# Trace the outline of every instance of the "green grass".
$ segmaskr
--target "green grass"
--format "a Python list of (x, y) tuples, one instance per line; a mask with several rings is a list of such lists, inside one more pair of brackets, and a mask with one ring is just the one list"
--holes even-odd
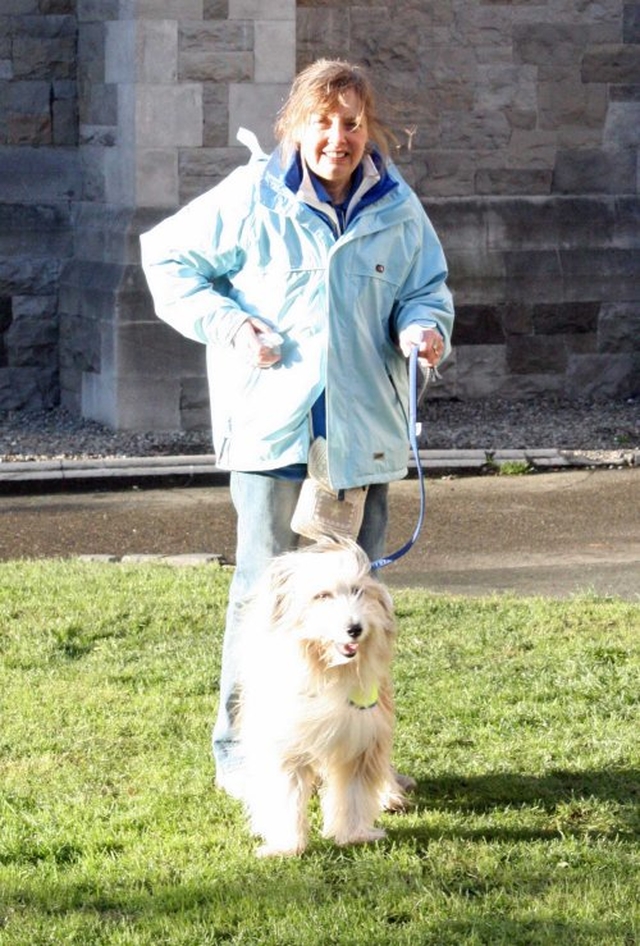
[(211, 565), (186, 570), (157, 565), (106, 565), (75, 562), (27, 562), (0, 564), (0, 944), (120, 944), (324, 946), (503, 944), (587, 944), (631, 946), (640, 943), (640, 751), (638, 746), (640, 677), (640, 605), (587, 596), (565, 601), (500, 597), (473, 600), (406, 590), (395, 593), (400, 632), (395, 678), (398, 709), (396, 764), (420, 780), (415, 809), (406, 815), (384, 817), (389, 839), (368, 847), (338, 849), (314, 834), (308, 852), (298, 860), (257, 861), (240, 806), (214, 789), (210, 747), (228, 572)]

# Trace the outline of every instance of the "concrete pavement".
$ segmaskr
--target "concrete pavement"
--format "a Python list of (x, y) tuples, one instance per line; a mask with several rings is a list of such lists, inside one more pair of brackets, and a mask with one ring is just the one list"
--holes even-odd
[[(383, 579), (392, 586), (416, 586), (431, 590), (470, 595), (507, 592), (558, 597), (588, 591), (640, 602), (640, 467), (573, 468), (558, 472), (494, 476), (430, 475), (426, 483), (427, 517), (418, 543), (404, 558), (382, 570)], [(0, 497), (0, 560), (28, 557), (99, 555), (118, 559), (152, 555), (185, 562), (215, 558), (233, 564), (235, 520), (224, 476), (175, 479), (178, 473), (166, 474), (173, 486), (162, 489), (163, 478), (157, 473), (137, 478), (86, 478), (54, 488), (41, 481), (36, 488), (6, 491)], [(391, 485), (389, 551), (404, 544), (414, 529), (419, 505), (417, 481), (413, 479)], [(165, 470), (173, 466), (167, 459)]]

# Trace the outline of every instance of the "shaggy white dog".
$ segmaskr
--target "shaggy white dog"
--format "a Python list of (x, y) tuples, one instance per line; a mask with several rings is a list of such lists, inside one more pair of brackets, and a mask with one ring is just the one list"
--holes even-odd
[(240, 738), (246, 763), (244, 797), (253, 832), (264, 839), (259, 856), (300, 854), (306, 846), (308, 831), (307, 809), (313, 790), (318, 788), (323, 816), (323, 834), (341, 845), (379, 840), (386, 834), (373, 823), (383, 808), (400, 808), (404, 799), (390, 764), (394, 718), (390, 667), (395, 637), (395, 626), (390, 595), (371, 574), (369, 559), (355, 543), (348, 540), (326, 540), (273, 560), (245, 614), (242, 641), (243, 684), (240, 714)]

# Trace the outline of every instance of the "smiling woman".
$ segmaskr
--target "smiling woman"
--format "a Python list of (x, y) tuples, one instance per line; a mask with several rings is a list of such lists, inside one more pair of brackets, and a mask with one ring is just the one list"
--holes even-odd
[(341, 102), (331, 111), (312, 114), (306, 127), (301, 130), (300, 153), (308, 168), (319, 178), (334, 204), (342, 204), (349, 194), (352, 175), (360, 164), (364, 155), (368, 132), (366, 117), (362, 116), (362, 106), (354, 90), (350, 89), (343, 93)]
[[(406, 358), (414, 348), (434, 366), (449, 354), (453, 319), (452, 299), (446, 283), (447, 267), (440, 242), (419, 200), (389, 158), (391, 134), (377, 112), (372, 84), (363, 67), (349, 62), (322, 59), (308, 67), (295, 80), (276, 122), (277, 149), (267, 157), (254, 144), (252, 160), (192, 203), (142, 236), (142, 260), (158, 315), (183, 334), (206, 344), (214, 445), (218, 466), (231, 471), (231, 494), (238, 519), (235, 573), (231, 588), (222, 672), (220, 711), (214, 735), (218, 785), (232, 792), (234, 779), (243, 763), (235, 723), (239, 670), (236, 644), (241, 609), (273, 557), (298, 547), (299, 537), (291, 526), (314, 441), (326, 441), (327, 484), (334, 492), (367, 488), (358, 542), (373, 561), (385, 554), (389, 484), (407, 475), (409, 387)], [(268, 348), (264, 336), (277, 332), (278, 347)]]

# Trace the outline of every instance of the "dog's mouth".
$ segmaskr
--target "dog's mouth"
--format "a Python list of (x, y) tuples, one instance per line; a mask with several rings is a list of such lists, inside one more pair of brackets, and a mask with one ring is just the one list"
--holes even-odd
[(339, 653), (344, 657), (350, 660), (355, 656), (358, 650), (358, 643), (354, 642), (350, 642), (346, 643), (337, 643), (336, 647)]

